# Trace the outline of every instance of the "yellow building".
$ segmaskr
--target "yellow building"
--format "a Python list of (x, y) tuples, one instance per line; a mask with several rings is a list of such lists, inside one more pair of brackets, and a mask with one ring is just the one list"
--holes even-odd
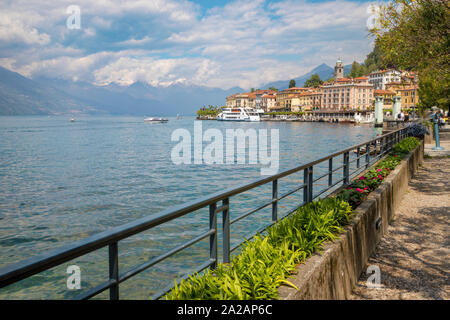
[[(401, 96), (401, 104), (402, 108), (415, 108), (420, 101), (420, 98), (418, 92), (417, 75), (416, 78), (410, 80), (405, 82), (394, 82), (386, 84), (387, 90), (394, 91), (396, 95)], [(412, 76), (409, 77), (412, 78)]]
[(383, 97), (384, 101), (383, 109), (392, 109), (393, 107), (394, 96), (396, 96), (397, 95), (395, 91), (389, 90), (374, 90), (374, 97), (379, 96)]
[(283, 90), (277, 94), (277, 105), (280, 110), (287, 111), (295, 111), (293, 110), (292, 109), (292, 100), (294, 97), (294, 106), (295, 106), (297, 102), (296, 97), (297, 99), (297, 94), (303, 93), (308, 91), (308, 88), (294, 87), (291, 88)]
[(416, 108), (416, 107), (419, 102), (418, 87), (416, 86), (412, 86), (410, 87), (397, 90), (400, 92), (401, 98), (401, 102), (402, 108)]

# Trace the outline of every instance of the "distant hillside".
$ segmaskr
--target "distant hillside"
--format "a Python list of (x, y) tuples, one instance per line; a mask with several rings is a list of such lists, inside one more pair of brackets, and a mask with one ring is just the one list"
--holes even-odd
[(0, 115), (28, 115), (74, 113), (89, 113), (98, 112), (98, 110), (71, 97), (65, 93), (53, 87), (42, 84), (24, 77), (19, 74), (0, 67)]

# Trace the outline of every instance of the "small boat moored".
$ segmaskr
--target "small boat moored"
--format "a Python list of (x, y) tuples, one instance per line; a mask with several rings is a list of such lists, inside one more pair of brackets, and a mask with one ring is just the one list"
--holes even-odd
[(149, 117), (144, 119), (144, 122), (149, 123), (164, 123), (168, 122), (168, 119), (164, 118), (153, 117)]

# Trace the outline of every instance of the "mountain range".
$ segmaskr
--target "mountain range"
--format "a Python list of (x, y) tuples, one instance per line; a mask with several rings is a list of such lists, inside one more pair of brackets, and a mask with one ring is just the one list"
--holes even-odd
[[(41, 77), (30, 79), (4, 68), (0, 67), (0, 115), (17, 115), (102, 114), (163, 116), (172, 116), (177, 114), (192, 115), (201, 107), (207, 105), (224, 105), (226, 96), (246, 90), (239, 87), (234, 87), (226, 90), (219, 88), (181, 84), (176, 84), (165, 87), (155, 87), (143, 82), (137, 82), (129, 86), (121, 86), (114, 84), (103, 86), (96, 86), (91, 83)], [(301, 86), (312, 74), (317, 73), (324, 80), (328, 79), (333, 76), (334, 69), (325, 64), (321, 64), (306, 74), (295, 78), (296, 86)], [(289, 80), (268, 83), (260, 87), (264, 89), (272, 86), (281, 89), (288, 88)], [(352, 65), (344, 66), (344, 72), (348, 73)]]

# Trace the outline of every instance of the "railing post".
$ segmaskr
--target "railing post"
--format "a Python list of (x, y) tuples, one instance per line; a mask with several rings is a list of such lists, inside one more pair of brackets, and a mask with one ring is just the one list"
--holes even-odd
[(305, 186), (304, 188), (303, 199), (304, 203), (307, 203), (312, 201), (313, 187), (313, 167), (309, 167), (304, 169), (304, 182)]
[(366, 153), (365, 157), (366, 163), (366, 168), (370, 167), (369, 166), (370, 160), (370, 144), (366, 144)]
[[(272, 182), (272, 199), (274, 200), (278, 198), (278, 181), (277, 179)], [(278, 217), (277, 218), (278, 206), (278, 201), (276, 201), (272, 203), (272, 221), (277, 221)]]
[(216, 203), (209, 205), (209, 226), (210, 230), (215, 230), (214, 234), (210, 235), (210, 259), (216, 261), (209, 267), (214, 270), (217, 266), (217, 215), (216, 211), (217, 205)]
[(329, 188), (332, 184), (333, 162), (333, 158), (330, 158), (329, 161), (329, 168), (328, 183)]
[(345, 152), (343, 156), (344, 158), (344, 164), (343, 168), (344, 182), (345, 185), (349, 184), (349, 152)]
[(118, 244), (119, 243), (115, 242), (109, 245), (109, 276), (110, 280), (115, 280), (116, 282), (117, 283), (110, 287), (110, 300), (118, 300), (119, 298), (119, 285), (118, 281), (119, 277), (118, 266)]
[[(223, 263), (229, 263), (230, 261), (230, 224), (229, 207), (228, 208), (224, 210), (222, 214), (223, 222)], [(229, 206), (229, 202), (229, 198), (227, 198), (222, 201), (222, 205), (225, 206)]]
[(357, 159), (356, 164), (358, 169), (360, 166), (360, 147), (357, 147)]

